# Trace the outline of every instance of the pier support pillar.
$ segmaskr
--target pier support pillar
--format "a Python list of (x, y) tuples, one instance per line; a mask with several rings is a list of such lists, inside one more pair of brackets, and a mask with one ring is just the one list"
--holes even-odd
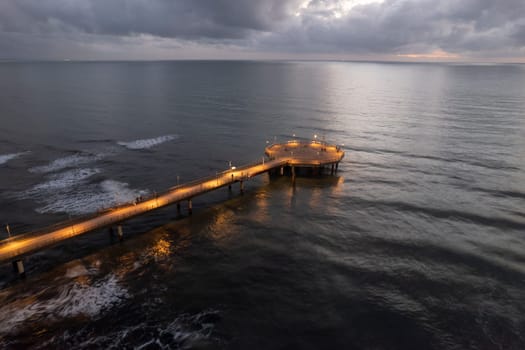
[(181, 205), (179, 201), (177, 204), (177, 214), (180, 215), (181, 213)]
[(188, 214), (191, 215), (192, 215), (192, 200), (190, 200), (192, 199), (188, 200)]
[(19, 277), (24, 278), (26, 274), (25, 273), (24, 265), (23, 264), (23, 260), (19, 259), (12, 262), (14, 271)]
[(284, 174), (284, 168), (282, 165), (280, 168), (280, 175), (283, 176)]
[(123, 230), (122, 225), (118, 225), (117, 228), (117, 233), (119, 240), (119, 241), (123, 241)]
[(293, 165), (291, 168), (292, 178), (292, 182), (295, 186), (295, 179), (296, 177), (295, 172), (295, 168)]
[(108, 228), (108, 232), (111, 244), (112, 243), (114, 243), (115, 234), (115, 230), (113, 226), (111, 226)]
[(335, 166), (333, 163), (331, 166), (331, 175), (334, 175)]
[(338, 168), (338, 166), (339, 162), (336, 163), (335, 171), (337, 172)]
[(240, 193), (243, 194), (244, 192), (244, 181), (241, 180), (240, 183)]

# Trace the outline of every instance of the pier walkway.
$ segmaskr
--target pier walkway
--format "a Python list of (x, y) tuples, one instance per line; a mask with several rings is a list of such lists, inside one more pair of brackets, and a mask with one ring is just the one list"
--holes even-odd
[[(180, 202), (188, 201), (188, 210), (191, 215), (192, 208), (192, 198), (210, 191), (226, 186), (230, 186), (234, 183), (240, 183), (241, 193), (244, 188), (244, 182), (257, 175), (274, 170), (279, 169), (283, 175), (283, 167), (291, 167), (293, 177), (295, 177), (294, 166), (311, 167), (332, 166), (332, 172), (344, 155), (344, 153), (339, 147), (314, 141), (310, 142), (291, 141), (287, 143), (270, 145), (265, 150), (269, 159), (260, 162), (239, 167), (234, 167), (215, 175), (199, 179), (173, 187), (166, 191), (147, 198), (139, 202), (131, 203), (96, 213), (90, 216), (68, 221), (48, 228), (36, 233), (22, 234), (0, 241), (0, 261), (13, 261), (15, 267), (22, 275), (24, 271), (21, 257), (73, 237), (102, 228), (115, 226), (128, 219), (168, 205), (176, 203), (180, 211)], [(117, 225), (118, 235), (122, 235), (121, 227)]]

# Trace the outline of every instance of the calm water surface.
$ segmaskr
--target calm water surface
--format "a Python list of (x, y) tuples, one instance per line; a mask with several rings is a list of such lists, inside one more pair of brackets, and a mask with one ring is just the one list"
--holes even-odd
[(28, 276), (24, 281), (15, 280), (9, 264), (0, 267), (0, 348), (74, 348), (377, 349), (525, 349), (525, 66), (516, 65), (449, 65), (316, 62), (101, 62), (97, 63), (0, 63), (0, 222), (18, 234), (162, 190), (181, 182), (209, 175), (233, 165), (260, 160), (267, 141), (285, 141), (295, 136), (309, 140), (314, 134), (344, 147), (346, 155), (335, 177), (299, 178), (294, 188), (289, 178), (262, 176), (249, 182), (244, 195), (225, 189), (194, 199), (194, 216), (178, 215), (174, 206), (125, 222), (126, 240), (122, 243), (111, 242), (105, 230), (80, 237), (25, 259)]

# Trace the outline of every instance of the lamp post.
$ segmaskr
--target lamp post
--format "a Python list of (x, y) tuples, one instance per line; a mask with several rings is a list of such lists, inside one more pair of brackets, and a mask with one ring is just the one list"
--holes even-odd
[(11, 235), (9, 224), (6, 224), (6, 230), (10, 239)]
[[(231, 172), (232, 181), (233, 183), (234, 179), (234, 171), (236, 168), (235, 166), (231, 166), (231, 169), (230, 167), (232, 174)], [(231, 162), (230, 163), (231, 165)]]

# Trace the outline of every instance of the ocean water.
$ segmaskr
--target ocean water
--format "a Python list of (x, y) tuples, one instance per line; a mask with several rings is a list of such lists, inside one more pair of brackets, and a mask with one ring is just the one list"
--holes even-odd
[(260, 160), (267, 143), (294, 138), (310, 139), (314, 136), (342, 146), (347, 153), (336, 175), (298, 179), (294, 187), (289, 177), (261, 176), (249, 182), (243, 196), (235, 186), (195, 198), (193, 216), (169, 207), (124, 223), (125, 242), (113, 242), (102, 229), (26, 257), (27, 278), (16, 280), (9, 263), (0, 266), (0, 348), (275, 349), (525, 349), (525, 66), (332, 62), (187, 62), (36, 62), (0, 64), (0, 224), (11, 227), (12, 234), (28, 232), (171, 187), (237, 165)]

